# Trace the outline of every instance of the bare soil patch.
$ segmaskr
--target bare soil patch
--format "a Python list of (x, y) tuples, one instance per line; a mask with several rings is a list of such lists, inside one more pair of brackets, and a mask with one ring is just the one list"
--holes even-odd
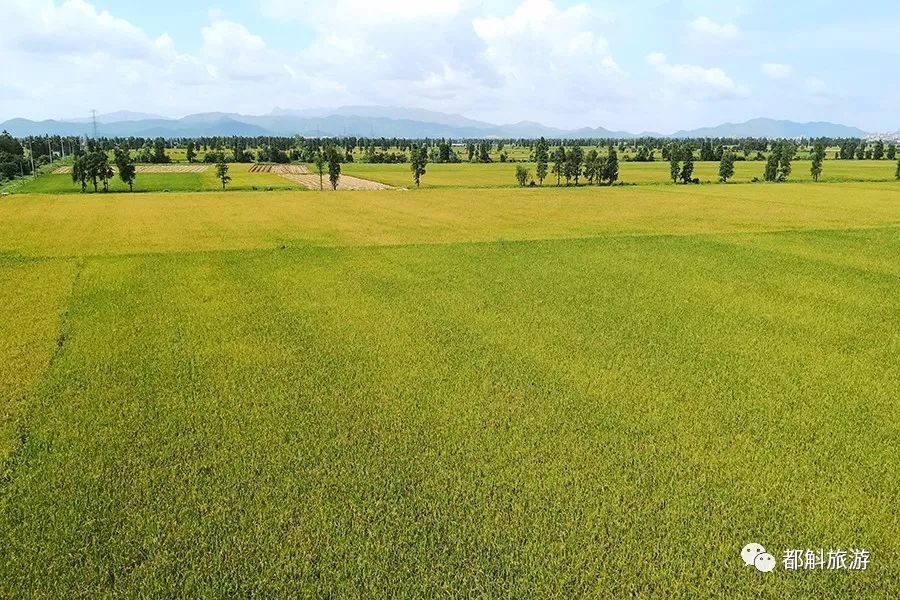
[[(350, 176), (342, 175), (337, 186), (337, 191), (362, 190), (381, 190), (392, 189), (391, 186), (372, 181)], [(288, 180), (314, 190), (320, 190), (320, 179), (318, 174), (308, 173), (279, 173), (282, 177)], [(323, 189), (327, 190), (331, 190), (330, 182), (326, 176), (322, 185)]]

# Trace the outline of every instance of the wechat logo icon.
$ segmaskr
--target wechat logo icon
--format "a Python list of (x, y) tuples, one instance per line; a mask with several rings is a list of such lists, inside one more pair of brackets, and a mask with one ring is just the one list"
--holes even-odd
[(757, 543), (749, 543), (742, 549), (740, 554), (745, 566), (753, 566), (759, 571), (765, 573), (772, 572), (776, 566), (776, 562), (775, 557), (771, 554), (767, 553), (765, 548), (761, 545)]

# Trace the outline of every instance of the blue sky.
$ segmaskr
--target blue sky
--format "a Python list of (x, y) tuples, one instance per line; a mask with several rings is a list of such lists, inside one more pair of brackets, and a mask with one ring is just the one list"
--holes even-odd
[(400, 0), (252, 0), (239, 3), (99, 0), (0, 0), (10, 27), (0, 39), (0, 117), (57, 118), (124, 110), (179, 116), (195, 112), (220, 111), (264, 114), (276, 107), (299, 109), (357, 104), (408, 106), (455, 113), (499, 123), (531, 120), (562, 127), (603, 126), (612, 129), (670, 131), (762, 116), (798, 120), (830, 120), (874, 131), (900, 131), (900, 2), (645, 0), (609, 2), (567, 0), (443, 0), (439, 2)]

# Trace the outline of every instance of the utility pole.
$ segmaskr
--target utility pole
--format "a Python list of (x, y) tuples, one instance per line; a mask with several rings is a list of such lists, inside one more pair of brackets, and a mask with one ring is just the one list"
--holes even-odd
[(92, 108), (92, 112), (93, 134), (93, 138), (97, 140), (97, 131), (96, 110)]
[(33, 178), (36, 178), (36, 175), (34, 167), (34, 162), (32, 144), (32, 139), (33, 138), (29, 137), (29, 152)]

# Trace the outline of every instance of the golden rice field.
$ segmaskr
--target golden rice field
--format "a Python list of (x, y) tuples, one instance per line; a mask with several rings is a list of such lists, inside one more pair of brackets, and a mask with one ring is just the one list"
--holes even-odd
[[(14, 194), (0, 203), (0, 597), (573, 597), (620, 598), (894, 597), (900, 579), (900, 182), (754, 184), (546, 189), (438, 187), (442, 169), (428, 165), (433, 189), (318, 193), (307, 191), (99, 194)], [(873, 558), (866, 571), (758, 573), (740, 560), (740, 549), (752, 540), (777, 555), (787, 548), (866, 548)], [(396, 186), (388, 174), (346, 170)]]

